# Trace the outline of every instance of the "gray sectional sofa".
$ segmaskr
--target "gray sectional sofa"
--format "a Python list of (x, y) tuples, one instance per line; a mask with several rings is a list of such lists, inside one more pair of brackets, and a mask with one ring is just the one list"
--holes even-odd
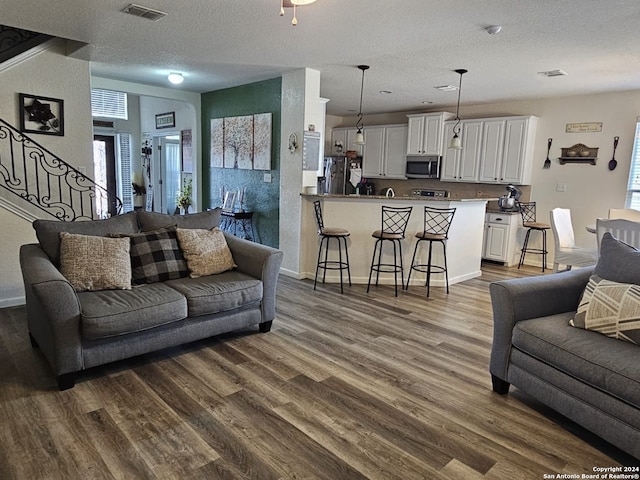
[(33, 345), (39, 347), (57, 377), (59, 389), (73, 388), (77, 372), (110, 362), (257, 325), (261, 332), (268, 332), (275, 315), (275, 294), (278, 275), (283, 255), (279, 250), (244, 240), (225, 233), (225, 238), (237, 268), (216, 275), (176, 278), (133, 287), (129, 290), (117, 289), (77, 292), (60, 271), (60, 232), (105, 237), (115, 234), (126, 235), (169, 227), (211, 229), (220, 223), (220, 212), (216, 210), (191, 215), (173, 216), (141, 211), (133, 212), (103, 220), (84, 222), (66, 222), (35, 220), (34, 225), (39, 243), (23, 245), (19, 251), (26, 296), (26, 303), (29, 334)]
[(490, 365), (494, 392), (506, 394), (511, 384), (640, 460), (640, 346), (637, 341), (640, 330), (630, 331), (628, 335), (635, 335), (636, 342), (619, 340), (595, 331), (570, 326), (570, 320), (577, 317), (577, 310), (587, 308), (583, 294), (592, 276), (626, 284), (640, 284), (640, 252), (616, 240), (608, 234), (601, 244), (601, 255), (596, 266), (547, 275), (494, 282), (490, 286), (494, 320), (494, 334)]

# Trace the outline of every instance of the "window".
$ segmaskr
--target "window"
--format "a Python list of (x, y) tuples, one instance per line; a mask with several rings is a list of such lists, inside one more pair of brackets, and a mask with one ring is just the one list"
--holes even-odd
[(128, 120), (127, 99), (127, 93), (100, 89), (91, 89), (91, 102), (92, 116), (97, 117), (102, 117)]
[(629, 175), (626, 204), (626, 208), (628, 208), (640, 210), (640, 118), (636, 125), (636, 131)]

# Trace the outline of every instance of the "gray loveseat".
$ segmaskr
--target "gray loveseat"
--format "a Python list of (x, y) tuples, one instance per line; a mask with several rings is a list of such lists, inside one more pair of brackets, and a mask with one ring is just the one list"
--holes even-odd
[(569, 321), (574, 318), (586, 286), (593, 274), (612, 281), (640, 285), (640, 253), (610, 237), (603, 239), (600, 258), (596, 266), (555, 274), (493, 282), (490, 287), (494, 318), (494, 334), (490, 365), (494, 392), (506, 394), (511, 384), (640, 460), (640, 345), (610, 337), (597, 332), (570, 326)]
[(60, 232), (106, 237), (115, 234), (134, 234), (141, 231), (152, 231), (168, 227), (210, 229), (219, 225), (220, 212), (215, 210), (191, 215), (173, 216), (141, 211), (133, 212), (103, 220), (83, 222), (66, 222), (35, 220), (34, 225), (39, 243), (23, 245), (20, 251), (20, 260), (25, 288), (28, 328), (32, 344), (39, 347), (57, 377), (59, 389), (73, 388), (77, 372), (110, 362), (256, 325), (261, 332), (268, 332), (275, 315), (275, 298), (277, 278), (283, 255), (279, 250), (224, 234), (237, 268), (223, 273), (195, 278), (179, 278), (136, 286), (129, 290), (76, 291), (60, 271)]

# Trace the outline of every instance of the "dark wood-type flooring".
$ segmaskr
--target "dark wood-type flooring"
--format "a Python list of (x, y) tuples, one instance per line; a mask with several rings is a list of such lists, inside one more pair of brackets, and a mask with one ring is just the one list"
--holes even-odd
[(341, 296), (337, 285), (321, 285), (313, 292), (312, 282), (280, 277), (276, 320), (270, 333), (240, 332), (101, 367), (81, 374), (74, 389), (61, 392), (40, 353), (29, 346), (24, 307), (0, 310), (0, 479), (267, 479), (402, 479), (542, 479), (545, 474), (590, 474), (594, 467), (632, 464), (634, 460), (514, 389), (507, 397), (492, 393), (488, 371), (492, 326), (488, 282), (501, 278), (539, 272), (535, 269), (514, 270), (485, 264), (483, 277), (452, 286), (448, 296), (442, 288), (432, 288), (430, 300), (422, 287), (414, 287), (395, 298), (391, 286), (380, 286), (365, 294), (366, 285), (353, 285)]

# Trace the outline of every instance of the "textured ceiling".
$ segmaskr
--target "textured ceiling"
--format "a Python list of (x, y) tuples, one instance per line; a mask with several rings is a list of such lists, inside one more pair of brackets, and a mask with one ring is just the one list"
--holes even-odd
[[(169, 86), (165, 76), (172, 71), (182, 72), (186, 79), (179, 89), (197, 92), (206, 92), (274, 77), (291, 70), (307, 67), (321, 71), (321, 95), (329, 100), (327, 112), (336, 115), (352, 115), (358, 109), (361, 77), (357, 64), (367, 64), (363, 109), (365, 114), (455, 107), (458, 93), (437, 91), (434, 86), (458, 83), (457, 67), (470, 70), (464, 77), (461, 104), (468, 104), (640, 89), (640, 2), (636, 0), (403, 0), (321, 0), (298, 9), (298, 27), (290, 26), (291, 8), (280, 18), (278, 0), (141, 0), (137, 3), (169, 14), (156, 22), (121, 13), (128, 1), (103, 0), (99, 1), (57, 0), (51, 3), (32, 0), (0, 0), (0, 23), (87, 43), (81, 54), (92, 61), (92, 73), (97, 76), (160, 86)], [(537, 72), (562, 68), (569, 76), (546, 78)], [(489, 36), (484, 27), (501, 24), (503, 32)]]

